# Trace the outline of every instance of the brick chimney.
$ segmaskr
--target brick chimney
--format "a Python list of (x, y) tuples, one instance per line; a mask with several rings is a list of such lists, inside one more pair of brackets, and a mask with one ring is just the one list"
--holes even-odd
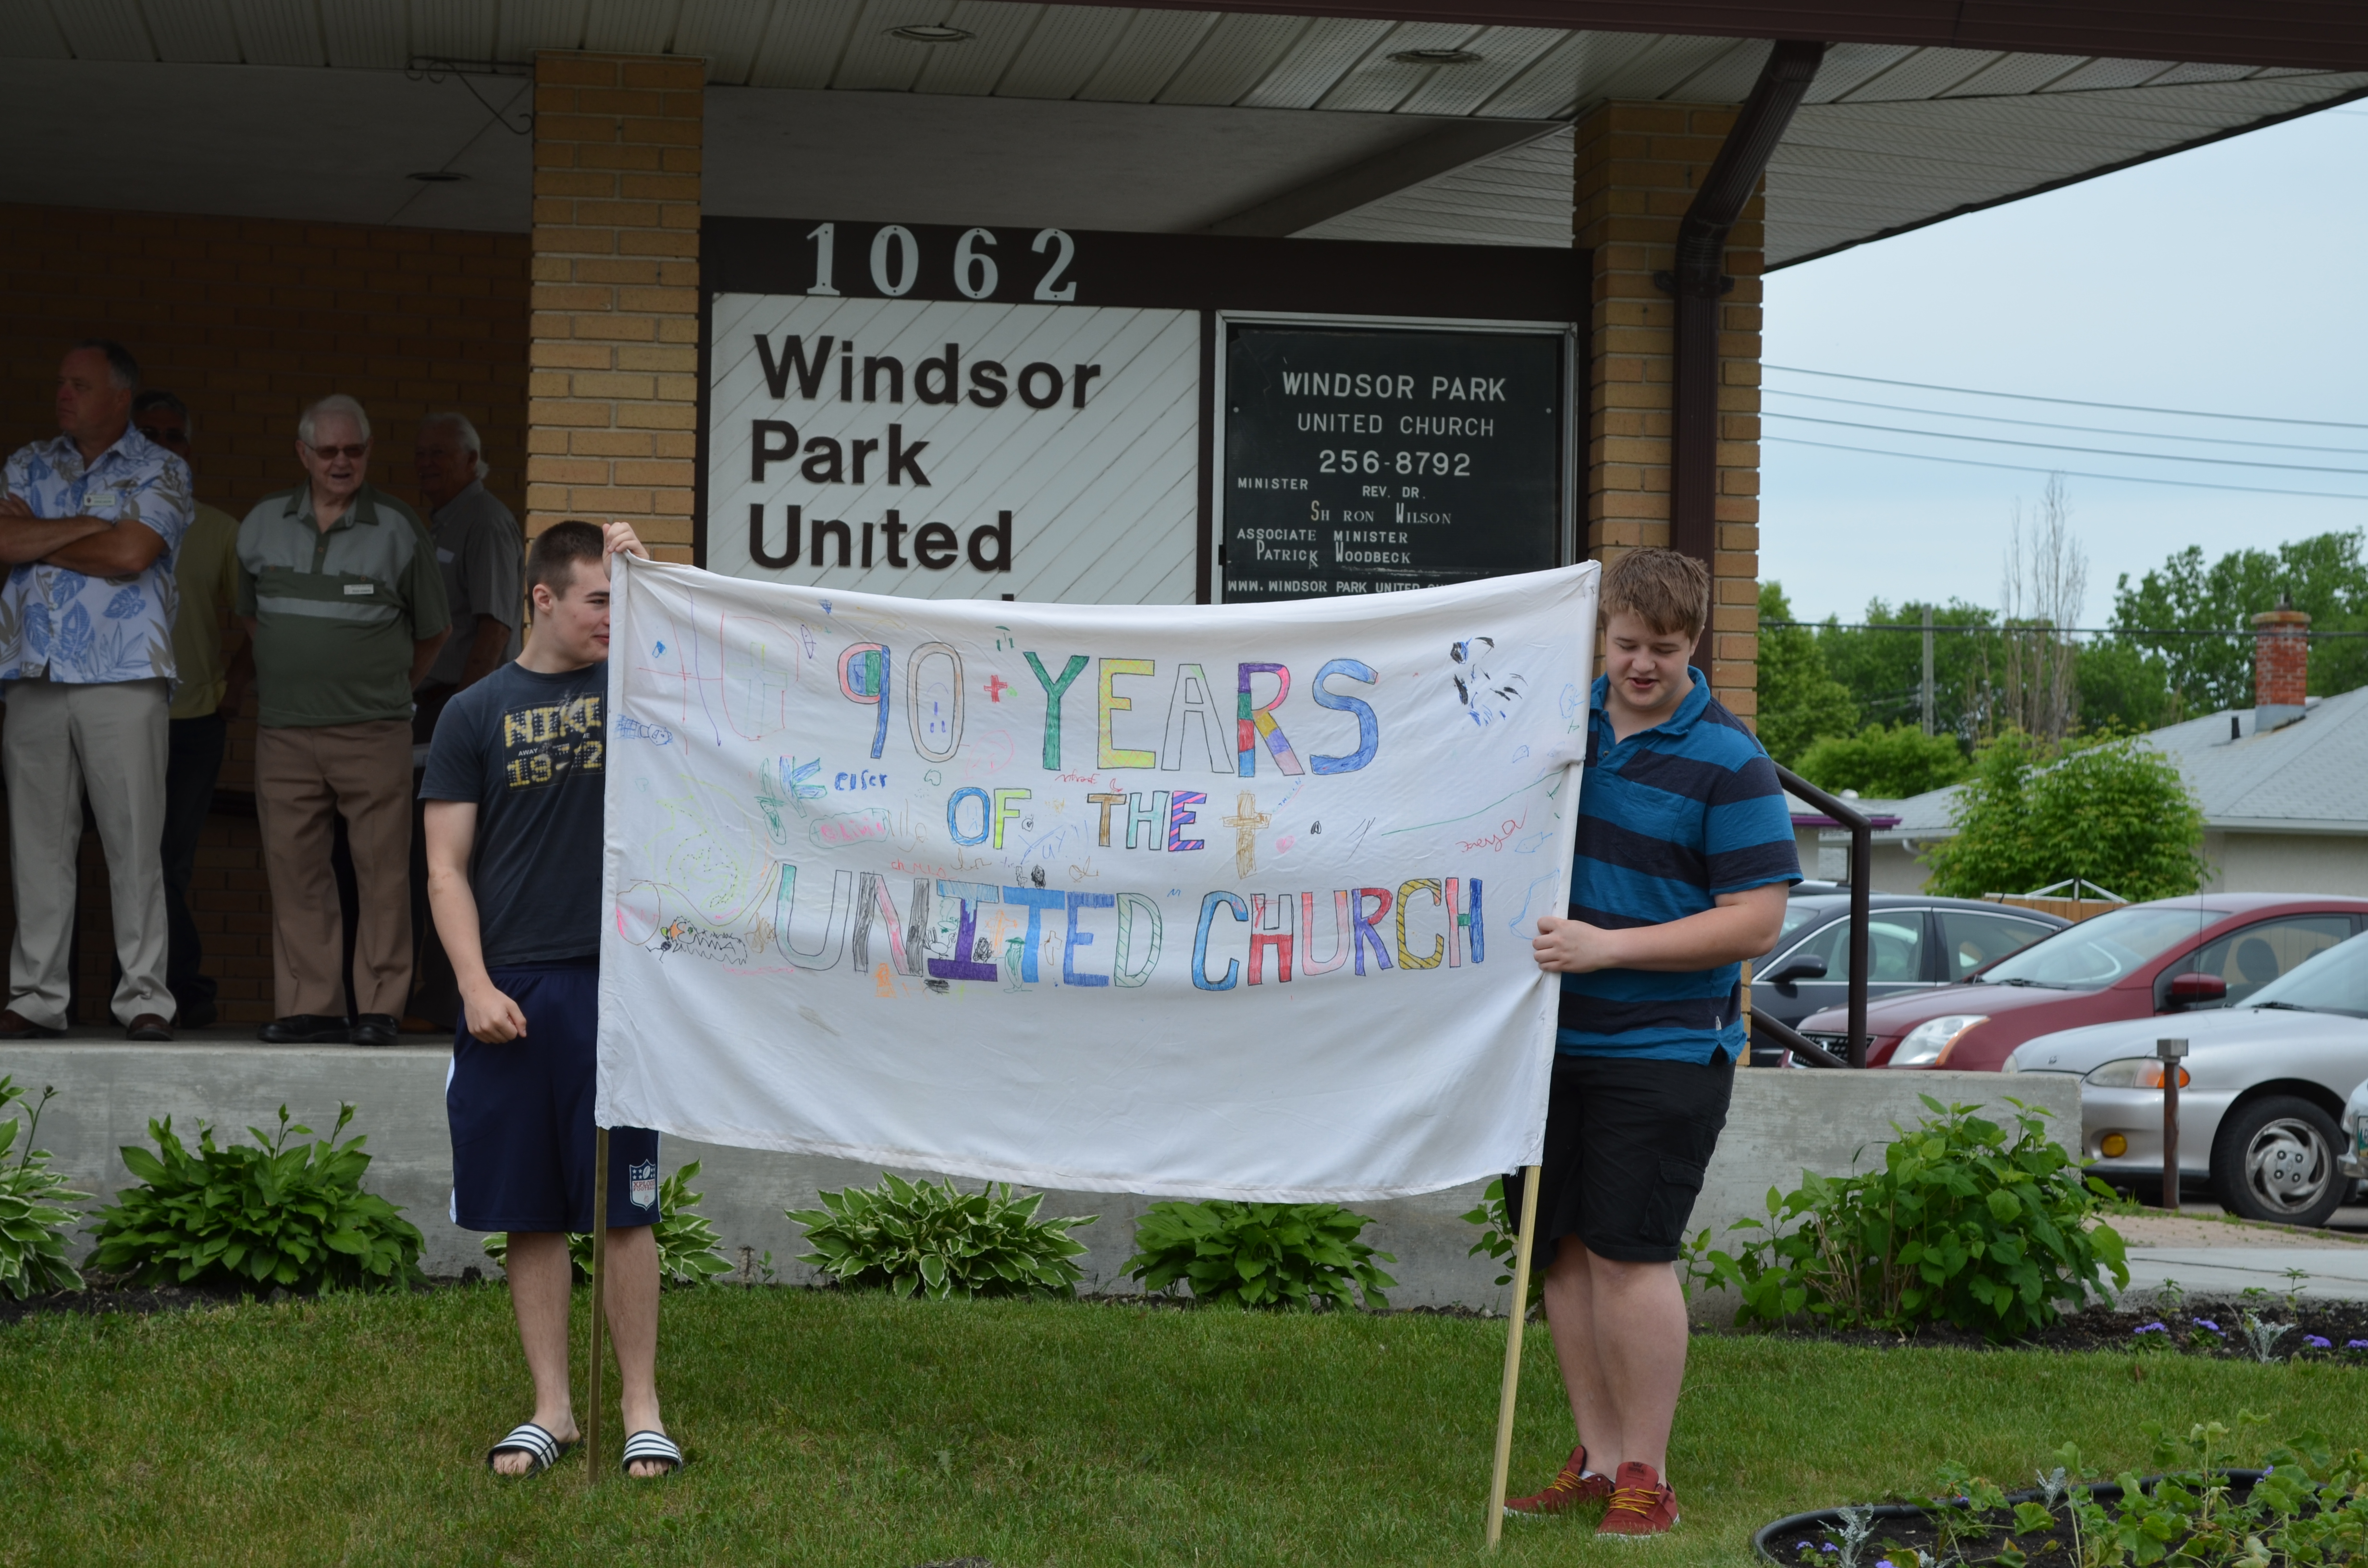
[(2254, 733), (2265, 733), (2304, 718), (2308, 669), (2307, 631), (2311, 617), (2293, 608), (2289, 597), (2282, 596), (2279, 608), (2251, 617), (2256, 634)]

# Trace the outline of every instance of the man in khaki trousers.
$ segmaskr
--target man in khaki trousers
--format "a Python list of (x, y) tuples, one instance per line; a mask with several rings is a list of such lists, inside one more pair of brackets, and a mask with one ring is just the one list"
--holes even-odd
[[(273, 908), (276, 1019), (257, 1031), (266, 1042), (394, 1045), (413, 978), (409, 883), (412, 689), (430, 668), (449, 632), (449, 611), (433, 543), (415, 512), (366, 481), (372, 443), (367, 414), (353, 398), (335, 394), (309, 406), (299, 422), (297, 452), (309, 483), (263, 500), (247, 514), (239, 528), (239, 608), (254, 642), (259, 710), (255, 790)], [(355, 1017), (346, 1017), (342, 917), (331, 863), (335, 815), (345, 819), (359, 901), (353, 968)]]

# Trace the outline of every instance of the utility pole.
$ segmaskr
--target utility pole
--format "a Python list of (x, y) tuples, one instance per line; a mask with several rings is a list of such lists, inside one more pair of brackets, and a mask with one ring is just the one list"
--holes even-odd
[(1922, 611), (1922, 639), (1921, 718), (1923, 733), (1929, 736), (1935, 733), (1934, 661), (1935, 644), (1933, 611), (1928, 604)]

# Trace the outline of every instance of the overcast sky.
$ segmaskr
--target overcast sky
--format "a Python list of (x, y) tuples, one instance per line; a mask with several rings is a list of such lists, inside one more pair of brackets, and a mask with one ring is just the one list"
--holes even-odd
[[(2143, 459), (2042, 450), (1769, 418), (1763, 449), (1762, 577), (1782, 582), (1797, 613), (1857, 619), (1870, 598), (1999, 601), (2003, 555), (2018, 500), (2028, 515), (2046, 475), (1787, 444), (1782, 437), (2067, 471), (2073, 527), (2090, 561), (2084, 624), (2103, 624), (2119, 573), (2136, 576), (2192, 542), (2212, 553), (2368, 524), (2368, 318), (2355, 290), (2368, 245), (2368, 105), (2333, 110), (1771, 274), (1766, 316), (1768, 413), (2162, 455)], [(1784, 372), (1780, 367), (2092, 402), (2352, 424), (2357, 429), (2206, 419), (1941, 393)], [(2173, 487), (2078, 474), (2136, 475), (2279, 491), (2335, 492), (2356, 500)], [(1931, 409), (2042, 422), (2035, 426), (1942, 418)], [(2169, 460), (2169, 454), (2298, 466), (2231, 467)], [(2328, 452), (2213, 444), (2235, 439), (2339, 449)]]

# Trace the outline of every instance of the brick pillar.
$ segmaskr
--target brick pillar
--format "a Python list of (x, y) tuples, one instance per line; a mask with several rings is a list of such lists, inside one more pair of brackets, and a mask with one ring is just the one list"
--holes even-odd
[(2254, 615), (2250, 620), (2256, 633), (2255, 691), (2255, 732), (2263, 733), (2302, 717), (2306, 707), (2309, 615), (2283, 601), (2278, 608)]
[(690, 552), (697, 409), (698, 280), (704, 62), (695, 59), (545, 51), (536, 59), (531, 329), (526, 530), (530, 538), (562, 517), (631, 521), (657, 557), (688, 562)]
[[(1734, 120), (1738, 106), (1611, 103), (1583, 119), (1576, 135), (1575, 244), (1592, 253), (1591, 323), (1585, 357), (1589, 415), (1583, 541), (1587, 558), (1608, 561), (1632, 547), (1668, 544), (1674, 301), (1653, 283), (1653, 274), (1672, 267), (1679, 223)], [(1754, 199), (1732, 232), (1724, 268), (1736, 282), (1721, 305), (1717, 528), (1710, 673), (1715, 697), (1748, 722), (1756, 716), (1759, 483), (1758, 462), (1763, 195)]]

